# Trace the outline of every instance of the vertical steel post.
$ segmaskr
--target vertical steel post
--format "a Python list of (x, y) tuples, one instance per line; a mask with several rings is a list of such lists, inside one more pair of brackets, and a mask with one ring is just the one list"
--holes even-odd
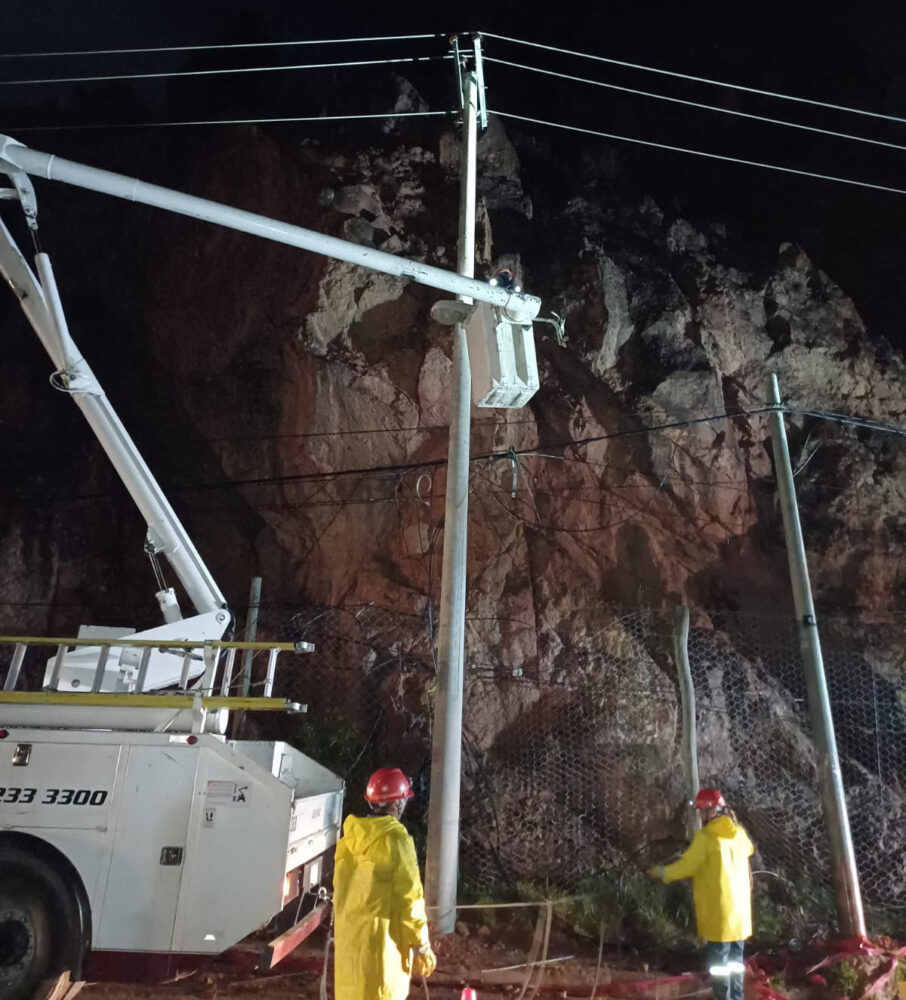
[(4, 684), (4, 690), (13, 690), (15, 689), (24, 659), (27, 647), (24, 643), (16, 643), (11, 663)]
[(817, 774), (829, 842), (839, 930), (843, 937), (865, 934), (864, 914), (832, 716), (799, 516), (777, 376), (772, 374), (767, 382), (768, 401), (774, 408), (769, 417), (775, 467), (802, 659), (805, 672), (810, 718), (816, 752)]
[[(252, 642), (256, 641), (258, 617), (261, 597), (262, 579), (259, 575), (252, 578), (250, 587), (248, 615), (245, 633), (245, 642)], [(254, 650), (248, 649), (244, 651), (241, 678), (241, 693), (243, 697), (248, 697), (250, 692), (252, 663)]]
[[(426, 900), (430, 922), (439, 934), (453, 933), (455, 927), (458, 869), (464, 658), (471, 381), (465, 328), (460, 322), (454, 327), (452, 387), (438, 640), (437, 690), (434, 717), (426, 869)], [(466, 74), (463, 87), (463, 119), (460, 156), (461, 184), (458, 259), (458, 273), (471, 277), (474, 273), (475, 243), (477, 117), (477, 81), (474, 73)]]
[(694, 687), (688, 655), (689, 609), (681, 604), (675, 610), (673, 636), (674, 657), (677, 669), (682, 711), (682, 758), (684, 790), (687, 800), (685, 819), (687, 834), (691, 838), (699, 827), (698, 816), (692, 805), (699, 789), (699, 778), (697, 750), (696, 708)]

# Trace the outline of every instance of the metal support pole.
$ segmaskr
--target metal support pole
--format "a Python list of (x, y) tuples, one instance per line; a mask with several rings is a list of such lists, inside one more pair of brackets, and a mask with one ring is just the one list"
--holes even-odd
[(19, 643), (15, 646), (12, 659), (8, 673), (4, 683), (4, 690), (13, 690), (15, 689), (24, 659), (27, 647), (24, 643)]
[(276, 665), (278, 649), (270, 649), (263, 694), (266, 699), (272, 696), (275, 677)]
[(675, 608), (673, 638), (674, 658), (676, 663), (681, 700), (682, 720), (682, 758), (684, 791), (687, 801), (685, 820), (687, 833), (690, 839), (699, 827), (698, 816), (692, 805), (700, 787), (697, 754), (696, 708), (694, 687), (688, 655), (689, 609), (682, 605)]
[(829, 842), (839, 930), (843, 937), (865, 934), (864, 915), (833, 722), (795, 492), (795, 488), (786, 435), (779, 386), (776, 376), (771, 374), (768, 383), (768, 401), (774, 408), (769, 417), (775, 467), (801, 651), (806, 680), (810, 718), (816, 752), (817, 774)]
[[(426, 897), (429, 920), (439, 934), (453, 933), (455, 927), (458, 869), (464, 656), (471, 381), (465, 327), (460, 323), (454, 327), (453, 369), (438, 640), (437, 692), (434, 718), (426, 870)], [(463, 120), (460, 157), (461, 185), (458, 260), (459, 273), (471, 277), (474, 272), (476, 196), (477, 81), (474, 72), (465, 76), (463, 91)]]
[[(245, 642), (252, 642), (256, 641), (258, 617), (261, 597), (262, 579), (259, 575), (252, 578), (249, 597), (249, 607), (245, 635)], [(248, 697), (250, 692), (253, 650), (249, 649), (244, 651), (241, 678), (241, 697)]]

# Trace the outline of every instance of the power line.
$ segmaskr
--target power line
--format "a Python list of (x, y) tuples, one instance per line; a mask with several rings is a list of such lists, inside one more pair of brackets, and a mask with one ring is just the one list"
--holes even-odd
[(889, 148), (906, 151), (906, 145), (888, 142), (769, 117), (735, 110), (614, 84), (558, 72), (529, 65), (517, 63), (492, 57), (485, 55), (484, 61), (566, 80), (659, 100), (761, 122)]
[(889, 115), (767, 90), (729, 83), (683, 73), (571, 50), (490, 33), (484, 33), (484, 37), (526, 46), (571, 56), (690, 81), (814, 106), (900, 123), (906, 123), (906, 118)]
[(9, 126), (2, 126), (16, 132), (40, 132), (145, 128), (221, 125), (280, 124), (311, 122), (359, 121), (364, 120), (448, 116), (451, 111), (433, 111), (395, 112), (364, 114), (299, 116), (218, 120), (214, 119), (178, 121), (75, 125)]
[(59, 57), (181, 52), (280, 47), (383, 42), (441, 38), (446, 36), (438, 34), (411, 34), (413, 35), (373, 36), (341, 39), (297, 40), (270, 42), (215, 44), (94, 50), (77, 50), (46, 52), (12, 53), (0, 53), (0, 59)]
[[(752, 409), (729, 411), (596, 435), (546, 443), (543, 448), (579, 447), (603, 441), (685, 428), (720, 421), (764, 415), (776, 411), (795, 416), (809, 416), (846, 425), (852, 425), (906, 437), (906, 428), (877, 421), (824, 411), (788, 406), (766, 405)], [(397, 474), (446, 465), (446, 457), (418, 462), (307, 473), (261, 477), (197, 484), (172, 484), (169, 488), (175, 492), (205, 492), (247, 486), (266, 486), (310, 482), (321, 482), (351, 475), (362, 477), (379, 474)], [(471, 456), (470, 463), (510, 460), (514, 457), (535, 457), (562, 460), (563, 456), (550, 454), (534, 446), (529, 448), (517, 449)], [(65, 498), (71, 500), (94, 500), (108, 498), (110, 493), (97, 493)], [(716, 487), (724, 485), (717, 482), (702, 484)], [(33, 498), (21, 502), (36, 502)]]
[(126, 80), (191, 77), (324, 69), (441, 61), (451, 59), (450, 55), (402, 57), (352, 61), (228, 68), (159, 72), (132, 73), (85, 76), (7, 80), (0, 80), (0, 86), (12, 86), (63, 83), (104, 82)]
[(865, 429), (879, 431), (885, 433), (890, 433), (900, 436), (906, 436), (906, 428), (866, 418), (853, 417), (846, 415), (825, 411), (800, 408), (785, 408), (785, 412), (803, 416), (809, 416), (845, 425), (850, 425)]
[(836, 182), (859, 187), (897, 194), (906, 194), (906, 190), (847, 178), (773, 164), (662, 143), (543, 120), (496, 110), (489, 109), (489, 113), (494, 114), (499, 117), (536, 124), (633, 144), (693, 155), (715, 160), (762, 168), (789, 174)]
[[(266, 440), (295, 439), (317, 437), (336, 437), (357, 435), (387, 433), (414, 433), (439, 430), (449, 431), (449, 424), (439, 425), (420, 425), (321, 431), (296, 432), (272, 435), (253, 435), (229, 437), (203, 437), (204, 442), (262, 441)], [(492, 418), (471, 420), (471, 426), (495, 429), (512, 426), (521, 426), (538, 423), (534, 418), (526, 418), (518, 420), (499, 420)]]

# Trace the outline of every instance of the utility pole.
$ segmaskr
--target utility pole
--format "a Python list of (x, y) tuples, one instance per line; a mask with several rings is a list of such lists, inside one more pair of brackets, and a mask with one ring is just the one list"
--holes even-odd
[(861, 895), (832, 716), (799, 516), (777, 376), (772, 374), (767, 382), (768, 400), (773, 408), (769, 418), (776, 474), (803, 666), (805, 671), (810, 719), (816, 751), (817, 774), (829, 842), (838, 921), (841, 936), (849, 937), (866, 933)]
[[(458, 869), (463, 695), (471, 389), (471, 379), (465, 325), (459, 321), (453, 328), (453, 363), (438, 639), (438, 653), (426, 867), (426, 898), (429, 920), (438, 934), (452, 933), (455, 929)], [(458, 256), (458, 273), (470, 277), (474, 277), (475, 245), (478, 77), (471, 71), (462, 80), (462, 124), (460, 158), (461, 181)], [(471, 302), (467, 297), (459, 296), (460, 301)], [(454, 54), (458, 56), (458, 45), (454, 43)]]

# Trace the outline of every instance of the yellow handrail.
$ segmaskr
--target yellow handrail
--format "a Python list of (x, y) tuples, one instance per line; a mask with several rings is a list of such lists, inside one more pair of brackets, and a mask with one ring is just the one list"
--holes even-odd
[(72, 638), (16, 636), (0, 636), (0, 644), (13, 644), (67, 646), (101, 646), (114, 647), (129, 646), (137, 648), (148, 647), (157, 648), (196, 649), (212, 648), (217, 649), (257, 650), (273, 650), (302, 653), (312, 651), (311, 643), (299, 642), (292, 643), (282, 642), (254, 642), (214, 640), (210, 641), (131, 639), (127, 636), (116, 638)]
[[(192, 708), (196, 706), (196, 696), (189, 694), (115, 694), (54, 692), (0, 691), (0, 704), (82, 705), (94, 707), (181, 708)], [(284, 698), (256, 697), (200, 696), (201, 707), (208, 710), (222, 709), (256, 711), (285, 711), (302, 710), (302, 705)]]

